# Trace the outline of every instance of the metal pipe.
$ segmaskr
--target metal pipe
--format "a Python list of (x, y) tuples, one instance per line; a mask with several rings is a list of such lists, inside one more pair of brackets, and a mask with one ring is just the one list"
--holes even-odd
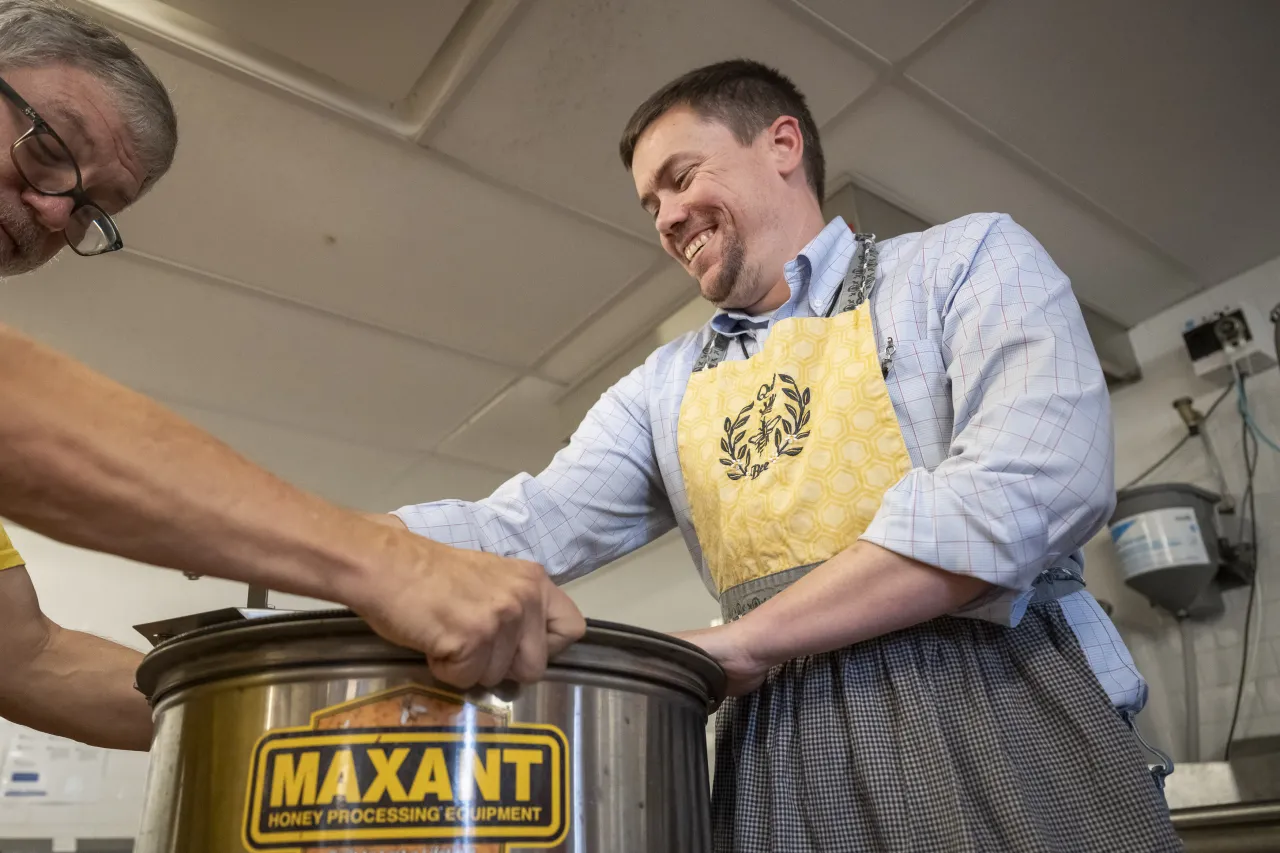
[(1228, 514), (1234, 512), (1235, 504), (1222, 467), (1215, 451), (1207, 430), (1201, 428), (1200, 435), (1204, 449), (1212, 470), (1217, 479), (1221, 498), (1218, 509), (1219, 514)]
[(248, 588), (247, 607), (250, 609), (268, 609), (268, 592), (267, 588), (250, 585)]
[(1171, 820), (1178, 829), (1185, 829), (1214, 826), (1258, 824), (1272, 822), (1280, 822), (1280, 800), (1195, 808), (1171, 811)]
[(1185, 761), (1197, 763), (1200, 759), (1200, 716), (1197, 663), (1194, 646), (1193, 626), (1187, 618), (1178, 619), (1180, 629), (1184, 672), (1185, 706), (1186, 729), (1185, 734), (1186, 756)]

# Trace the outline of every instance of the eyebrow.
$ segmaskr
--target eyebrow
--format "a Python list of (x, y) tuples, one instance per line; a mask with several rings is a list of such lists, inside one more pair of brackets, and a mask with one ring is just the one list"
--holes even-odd
[[(46, 119), (67, 145), (72, 148), (72, 152), (78, 163), (89, 160), (96, 148), (95, 142), (81, 113), (65, 101), (58, 100), (50, 102), (46, 110)], [(96, 205), (116, 207), (117, 213), (130, 206), (136, 199), (117, 187), (109, 189), (105, 194), (101, 193), (101, 187), (89, 187), (84, 188)], [(68, 136), (63, 127), (69, 127), (72, 135)]]
[[(92, 138), (88, 131), (87, 124), (81, 114), (63, 102), (55, 101), (47, 107), (48, 113), (52, 118), (50, 124), (67, 143), (78, 142), (90, 149), (94, 147)], [(69, 128), (71, 133), (69, 138), (65, 128)]]

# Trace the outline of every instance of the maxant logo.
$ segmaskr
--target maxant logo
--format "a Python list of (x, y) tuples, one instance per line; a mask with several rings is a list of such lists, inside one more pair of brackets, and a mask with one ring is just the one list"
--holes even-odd
[(551, 727), (527, 725), (481, 730), (452, 727), (352, 729), (318, 732), (312, 729), (270, 733), (260, 740), (255, 751), (247, 802), (244, 841), (249, 850), (295, 849), (299, 843), (350, 842), (408, 843), (439, 839), (456, 841), (521, 843), (530, 847), (557, 844), (567, 826), (566, 813), (568, 778), (567, 746), (563, 734)]

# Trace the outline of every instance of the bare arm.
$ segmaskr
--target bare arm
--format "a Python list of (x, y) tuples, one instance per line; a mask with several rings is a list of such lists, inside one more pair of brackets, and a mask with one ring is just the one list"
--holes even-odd
[(134, 673), (142, 657), (141, 653), (97, 637), (59, 627), (41, 612), (37, 596), (25, 566), (0, 572), (0, 715), (18, 724), (100, 747), (146, 751), (149, 747), (152, 731), (151, 711), (141, 693), (134, 689)]
[(381, 532), (354, 515), (289, 486), (166, 409), (14, 331), (0, 327), (0, 484), (0, 515), (61, 541), (142, 561), (318, 597), (346, 591), (355, 572), (351, 550), (372, 546)]
[(736, 695), (758, 687), (770, 667), (802, 656), (821, 653), (906, 628), (956, 611), (991, 588), (985, 581), (929, 566), (861, 541), (832, 558), (741, 619), (720, 627), (685, 633), (680, 636), (703, 647), (723, 664), (730, 677), (730, 691)]
[(424, 651), (438, 677), (462, 687), (493, 683), (507, 675), (522, 680), (540, 677), (548, 656), (581, 636), (586, 627), (576, 607), (535, 564), (451, 548), (371, 520), (288, 485), (152, 401), (11, 330), (0, 326), (0, 509), (1, 515), (61, 541), (162, 566), (230, 579), (346, 604), (393, 641)]

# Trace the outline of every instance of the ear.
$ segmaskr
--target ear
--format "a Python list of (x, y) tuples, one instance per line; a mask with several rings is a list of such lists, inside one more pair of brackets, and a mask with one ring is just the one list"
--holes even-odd
[(802, 132), (798, 120), (791, 116), (783, 115), (776, 119), (765, 132), (771, 155), (781, 176), (788, 179), (803, 165), (804, 143)]

